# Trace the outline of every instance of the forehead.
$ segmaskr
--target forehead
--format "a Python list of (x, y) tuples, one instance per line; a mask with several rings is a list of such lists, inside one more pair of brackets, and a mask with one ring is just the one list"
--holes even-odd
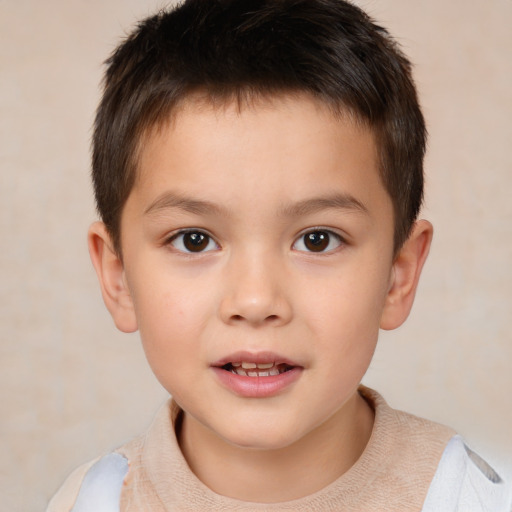
[[(339, 123), (347, 126), (357, 134), (364, 133), (373, 137), (373, 131), (367, 122), (347, 107), (318, 99), (303, 91), (285, 91), (268, 93), (242, 90), (220, 95), (204, 90), (196, 91), (178, 99), (166, 107), (164, 113), (142, 131), (138, 141), (137, 164), (141, 163), (141, 157), (147, 156), (147, 146), (158, 143), (171, 134), (176, 138), (180, 137), (186, 130), (199, 131), (215, 124), (227, 135), (226, 126), (220, 127), (222, 117), (230, 123), (240, 123), (250, 120), (268, 122), (272, 119), (273, 124), (280, 121), (284, 126), (292, 117), (295, 129), (306, 128), (312, 125), (312, 119), (321, 120), (327, 130)], [(256, 123), (251, 125), (247, 124), (247, 130), (257, 130)], [(144, 170), (144, 165), (137, 165), (138, 171)], [(213, 140), (216, 134), (211, 132), (209, 139)], [(203, 138), (202, 143), (209, 142)]]
[(387, 195), (381, 183), (375, 141), (372, 131), (347, 111), (335, 111), (309, 96), (296, 94), (254, 98), (242, 101), (214, 101), (203, 96), (190, 98), (180, 104), (165, 121), (156, 125), (147, 133), (139, 155), (137, 178), (133, 192), (150, 196), (172, 189), (186, 189), (187, 194), (197, 194), (203, 198), (217, 195), (219, 200), (230, 203), (246, 195), (253, 199), (258, 197), (262, 205), (277, 194), (282, 202), (299, 200), (314, 191), (326, 195), (336, 182), (343, 189), (357, 189), (361, 202), (372, 202), (372, 193)]

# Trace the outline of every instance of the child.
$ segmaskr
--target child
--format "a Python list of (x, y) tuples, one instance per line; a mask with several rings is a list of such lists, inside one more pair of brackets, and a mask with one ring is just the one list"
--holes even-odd
[(359, 385), (375, 349), (379, 329), (395, 329), (407, 318), (432, 237), (432, 225), (417, 218), (422, 199), (425, 128), (407, 61), (385, 30), (375, 25), (360, 9), (341, 0), (187, 0), (180, 7), (144, 20), (109, 59), (103, 98), (97, 113), (93, 145), (93, 180), (101, 219), (89, 229), (89, 248), (106, 304), (118, 328), (126, 333), (139, 330), (148, 361), (157, 378), (172, 396), (144, 435), (75, 471), (51, 502), (48, 511), (289, 510), (411, 511), (510, 510), (510, 494), (499, 476), (449, 428), (391, 409), (376, 392)]

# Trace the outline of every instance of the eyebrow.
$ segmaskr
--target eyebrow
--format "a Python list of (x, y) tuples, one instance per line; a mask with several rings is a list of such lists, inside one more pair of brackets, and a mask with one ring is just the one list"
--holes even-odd
[[(364, 213), (368, 214), (368, 210), (362, 202), (348, 194), (334, 194), (330, 195), (312, 198), (281, 207), (280, 215), (284, 217), (295, 217), (313, 214), (320, 211), (331, 209), (344, 210)], [(226, 216), (229, 213), (227, 209), (215, 203), (205, 200), (194, 199), (172, 192), (166, 192), (157, 198), (144, 212), (145, 215), (152, 214), (156, 214), (163, 210), (172, 209), (178, 209), (198, 215), (211, 215), (213, 214)]]
[(352, 211), (368, 214), (368, 209), (361, 201), (348, 194), (333, 194), (328, 196), (313, 198), (309, 199), (283, 207), (282, 211), (282, 215), (291, 217), (298, 216), (302, 216), (315, 213), (323, 210), (332, 209)]
[(157, 198), (144, 212), (144, 214), (153, 214), (168, 209), (180, 209), (197, 215), (220, 214), (226, 214), (228, 210), (216, 204), (209, 201), (189, 198), (172, 192), (166, 192)]

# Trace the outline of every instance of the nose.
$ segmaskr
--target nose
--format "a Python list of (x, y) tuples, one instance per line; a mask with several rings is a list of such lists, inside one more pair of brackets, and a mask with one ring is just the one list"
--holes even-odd
[(288, 280), (285, 271), (270, 257), (245, 255), (238, 258), (232, 258), (226, 273), (224, 292), (219, 308), (222, 321), (228, 324), (246, 324), (254, 326), (271, 325), (278, 327), (289, 323), (292, 317), (292, 307), (288, 297)]

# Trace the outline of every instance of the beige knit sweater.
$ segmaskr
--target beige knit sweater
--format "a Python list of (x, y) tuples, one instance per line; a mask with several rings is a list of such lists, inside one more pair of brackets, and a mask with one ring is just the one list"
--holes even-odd
[[(375, 411), (375, 423), (369, 443), (360, 458), (352, 468), (331, 484), (314, 494), (298, 500), (275, 504), (255, 504), (224, 497), (213, 492), (198, 480), (188, 467), (179, 448), (174, 431), (175, 410), (171, 402), (163, 406), (147, 432), (117, 450), (129, 459), (130, 467), (121, 497), (121, 512), (218, 511), (356, 511), (398, 512), (420, 511), (445, 446), (454, 433), (450, 428), (390, 408), (379, 394), (362, 386), (359, 391)], [(68, 479), (50, 503), (47, 512), (69, 512), (77, 496), (82, 480), (92, 462), (77, 469)]]

